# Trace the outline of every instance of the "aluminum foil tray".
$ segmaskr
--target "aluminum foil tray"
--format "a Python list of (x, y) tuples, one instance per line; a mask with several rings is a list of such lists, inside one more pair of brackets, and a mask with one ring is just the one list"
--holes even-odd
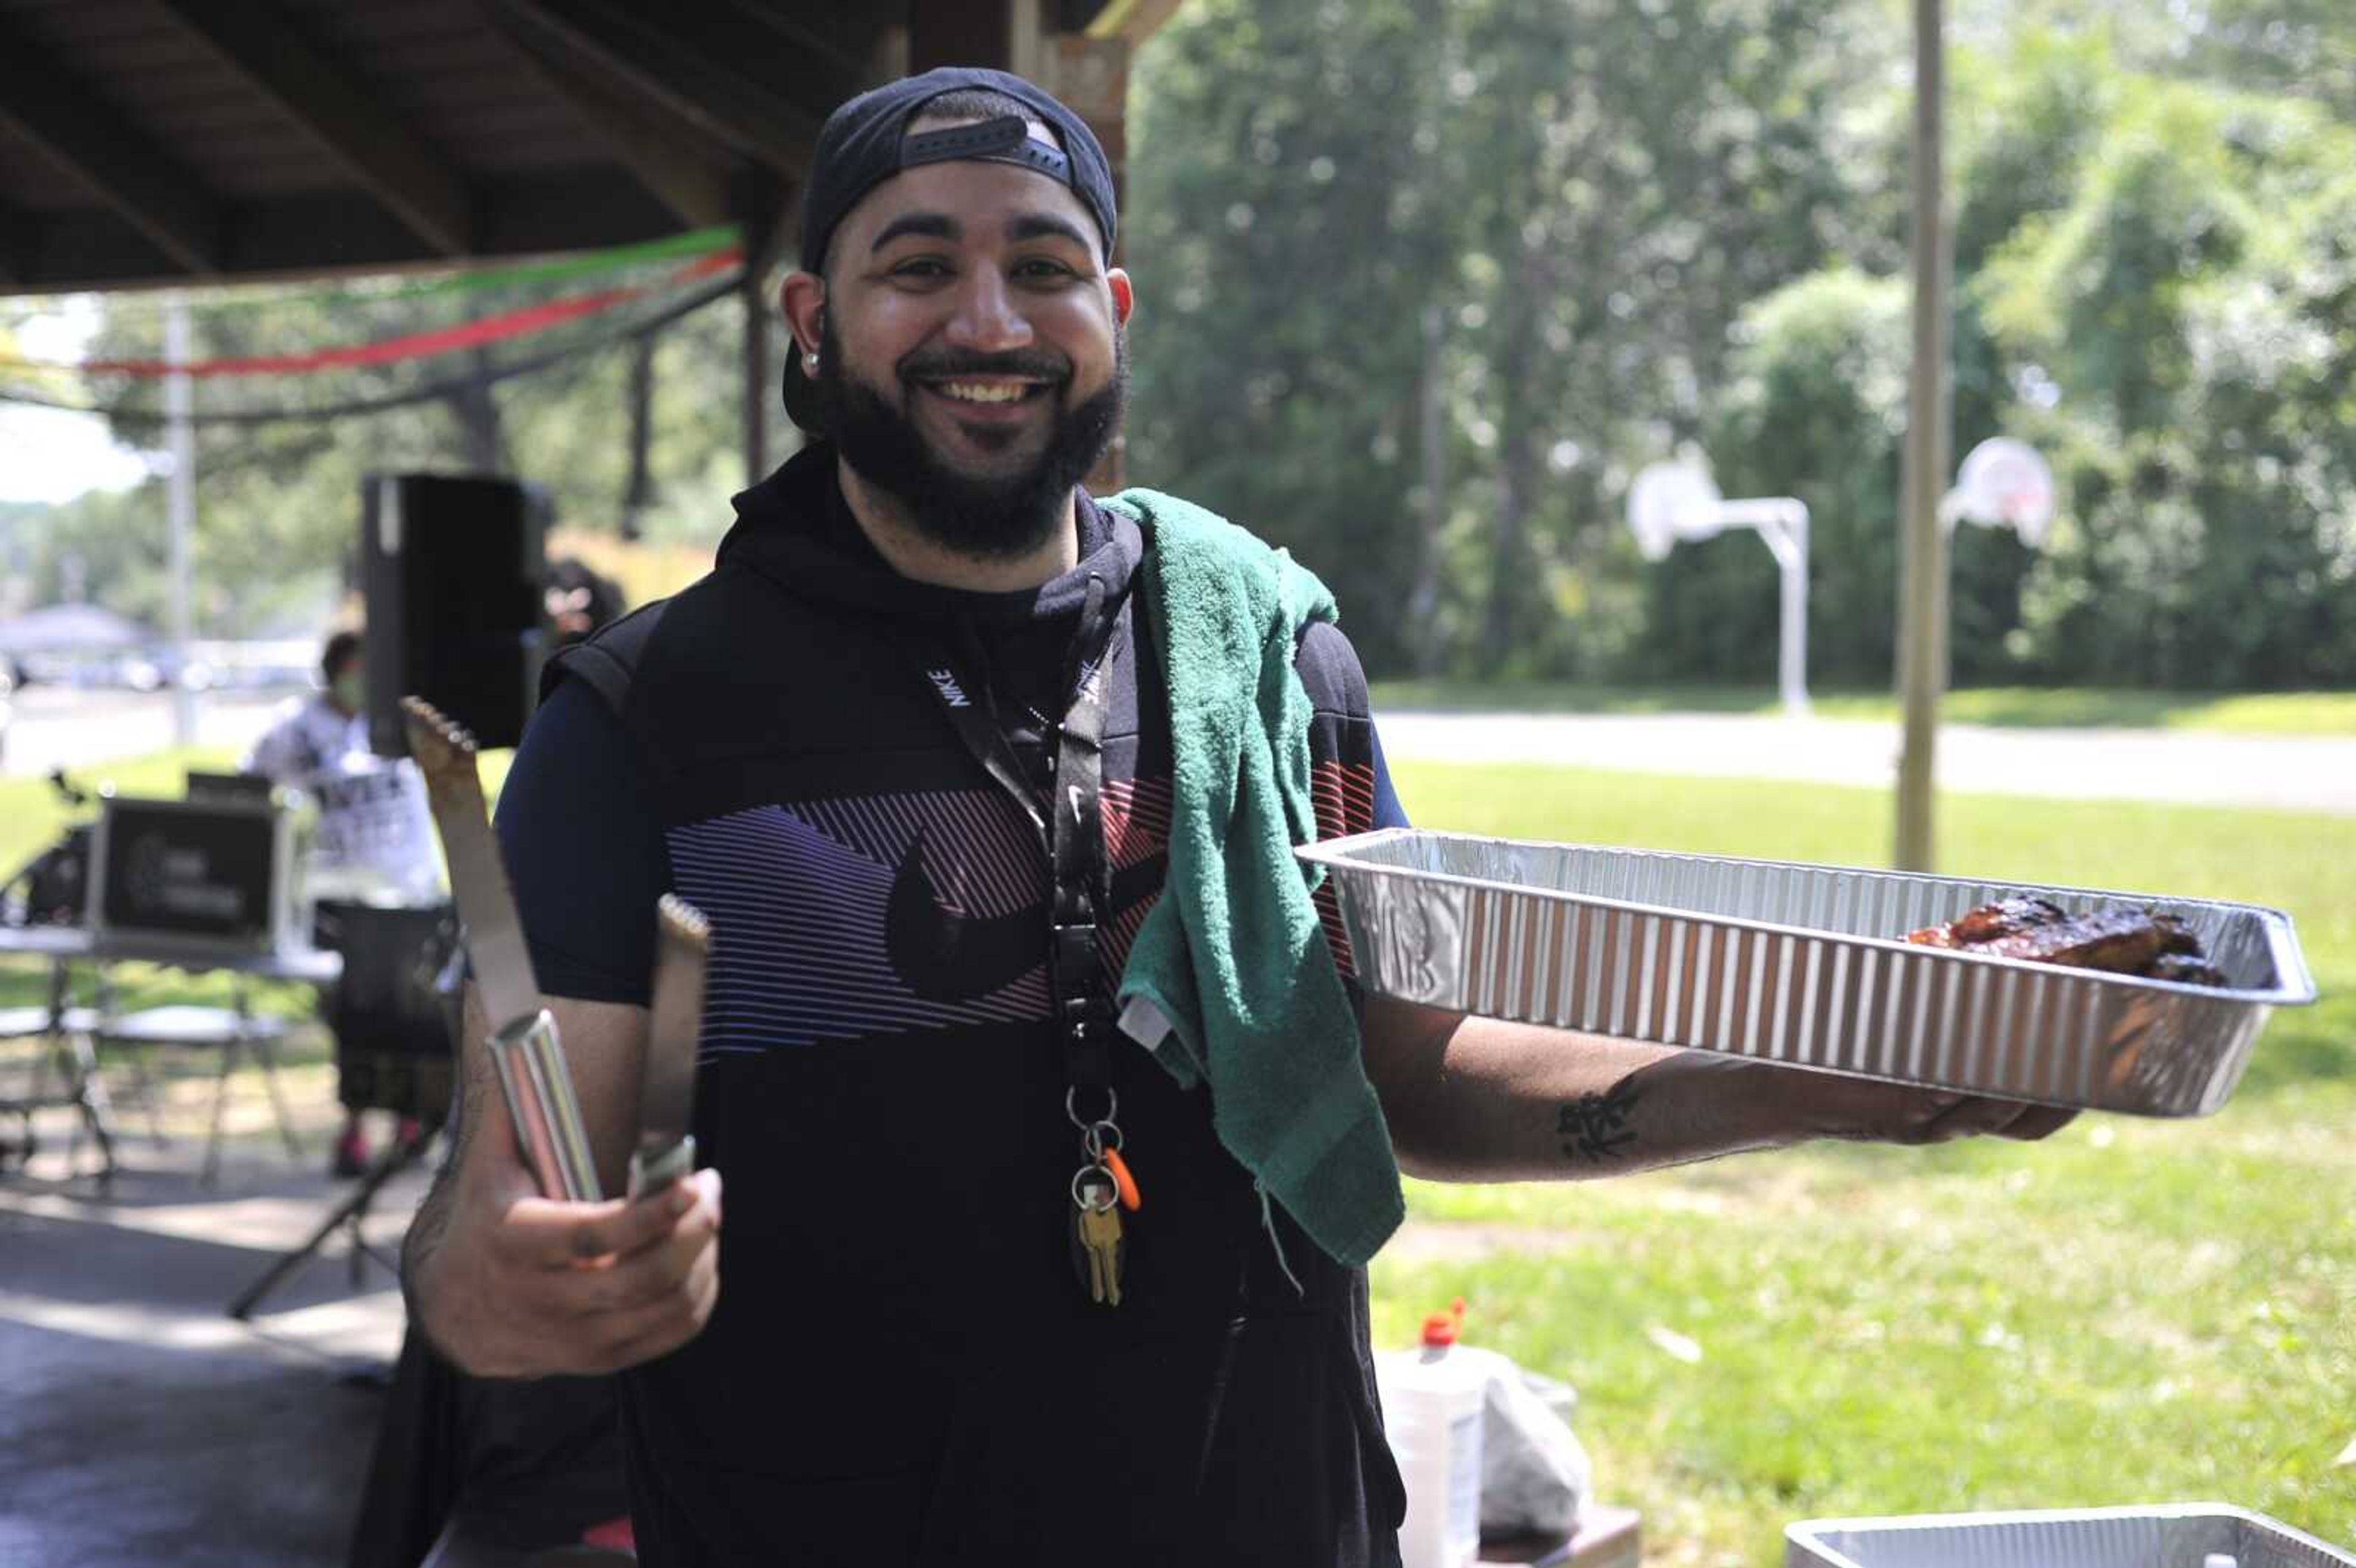
[[(2273, 1007), (2312, 1003), (2316, 994), (2286, 916), (2274, 910), (2203, 900), (1389, 829), (1302, 847), (1295, 852), (1330, 873), (1361, 982), (1376, 992), (1443, 1008), (1659, 1043), (1719, 1050), (1818, 1070), (2055, 1104), (2162, 1116), (2207, 1115), (2229, 1097)], [(2149, 907), (2186, 919), (2233, 988), (2210, 988), (1909, 944), (1903, 936), (1999, 897), (2041, 895), (2072, 912)]]
[(1794, 1524), (1785, 1531), (1785, 1568), (2226, 1568), (2225, 1558), (2236, 1568), (2356, 1568), (2355, 1556), (2260, 1515), (2215, 1503), (2136, 1508), (1983, 1513), (1822, 1520)]

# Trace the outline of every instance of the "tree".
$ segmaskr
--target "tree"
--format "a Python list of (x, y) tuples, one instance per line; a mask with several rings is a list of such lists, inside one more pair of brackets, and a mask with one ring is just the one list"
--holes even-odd
[(2355, 368), (2349, 237), (2356, 137), (2315, 106), (2147, 79), (2135, 83), (2083, 168), (2070, 208), (2046, 221), (2026, 223), (1990, 261), (1985, 292), (1988, 318), (2005, 349), (2051, 381), (2053, 407), (2043, 418), (2070, 512), (2029, 593), (2027, 630), (2048, 672), (2191, 688), (2309, 684), (2351, 677), (2348, 518), (2356, 484), (2346, 389)]

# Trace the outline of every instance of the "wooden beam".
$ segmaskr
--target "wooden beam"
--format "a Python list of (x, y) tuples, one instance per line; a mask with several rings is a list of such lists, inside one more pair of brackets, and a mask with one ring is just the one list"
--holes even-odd
[(182, 272), (209, 275), (219, 267), (224, 225), (220, 209), (194, 176), (154, 144), (125, 128), (119, 116), (100, 112), (105, 99), (81, 86), (37, 45), (0, 28), (0, 120), (81, 181), (100, 200), (131, 224)]
[(568, 52), (526, 24), (509, 27), (505, 10), (495, 8), (487, 13), (533, 75), (584, 118), (607, 152), (644, 187), (691, 229), (729, 222), (734, 215), (730, 197), (729, 152), (716, 144), (697, 138), (601, 73), (581, 69)]
[[(286, 197), (239, 204), (238, 219), (216, 272), (221, 280), (255, 281), (369, 274), (448, 265), (448, 258), (427, 245), (372, 199), (353, 190)], [(674, 236), (681, 229), (677, 217), (635, 185), (601, 165), (549, 171), (529, 176), (484, 180), (480, 188), (482, 217), (473, 254), (482, 258), (537, 256), (594, 250)], [(115, 216), (94, 207), (46, 214), (28, 245), (19, 292), (35, 293), (148, 287), (187, 283), (187, 276)]]
[(911, 0), (908, 16), (910, 69), (916, 74), (939, 66), (972, 66), (1011, 69), (1012, 19), (1011, 0)]
[(271, 0), (155, 0), (160, 6), (311, 136), (422, 240), (446, 255), (464, 255), (470, 248), (472, 229), (467, 192), (460, 176), (355, 77), (326, 55), (309, 46)]
[(1135, 48), (1159, 30), (1178, 10), (1183, 0), (1108, 0), (1081, 26), (1074, 27), (1067, 16), (1066, 31), (1083, 31), (1087, 37), (1099, 39), (1119, 37)]
[(734, 9), (772, 32), (788, 47), (817, 60), (854, 86), (865, 86), (862, 79), (873, 52), (875, 34), (893, 18), (898, 7), (879, 4), (858, 6), (822, 5), (814, 7), (780, 5), (776, 0), (729, 0)]
[(0, 201), (0, 292), (9, 291), (24, 282), (36, 238), (36, 219), (30, 214), (10, 203)]
[(528, 30), (550, 48), (569, 51), (574, 59), (712, 139), (797, 178), (807, 168), (834, 78), (776, 47), (775, 37), (718, 0), (673, 0), (659, 12), (606, 0), (487, 0), (510, 27)]

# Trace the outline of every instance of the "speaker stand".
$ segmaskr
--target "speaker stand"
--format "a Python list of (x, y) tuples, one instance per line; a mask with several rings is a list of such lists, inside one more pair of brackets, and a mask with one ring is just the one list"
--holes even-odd
[(228, 1307), (226, 1315), (240, 1321), (249, 1320), (259, 1303), (318, 1251), (339, 1228), (348, 1228), (353, 1285), (356, 1288), (363, 1279), (365, 1259), (371, 1256), (397, 1275), (398, 1264), (365, 1241), (364, 1224), (378, 1192), (397, 1175), (420, 1158), (437, 1129), (427, 1128), (412, 1142), (395, 1138), (359, 1180), (352, 1192), (332, 1209), (303, 1243), (283, 1254), (260, 1278)]

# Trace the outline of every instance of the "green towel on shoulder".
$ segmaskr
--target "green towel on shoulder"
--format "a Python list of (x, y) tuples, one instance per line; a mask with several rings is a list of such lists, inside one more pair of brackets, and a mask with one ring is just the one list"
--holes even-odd
[(1136, 520), (1148, 536), (1139, 607), (1161, 665), (1167, 695), (1174, 763), (1165, 891), (1139, 930), (1119, 985), (1119, 1002), (1149, 1001), (1172, 1026), (1152, 1053), (1183, 1086), (1209, 1083), (1215, 1129), (1224, 1146), (1327, 1253), (1353, 1267), (1369, 1260), (1405, 1217), (1398, 1169), (1380, 1106), (1361, 1060), (1358, 1029), (1311, 896), (1317, 874), (1290, 853), (1317, 832), (1310, 788), (1310, 701), (1292, 666), (1299, 636), (1309, 622), (1335, 619), (1333, 598), (1313, 574), (1244, 530), (1180, 498), (1132, 488), (1102, 504)]

